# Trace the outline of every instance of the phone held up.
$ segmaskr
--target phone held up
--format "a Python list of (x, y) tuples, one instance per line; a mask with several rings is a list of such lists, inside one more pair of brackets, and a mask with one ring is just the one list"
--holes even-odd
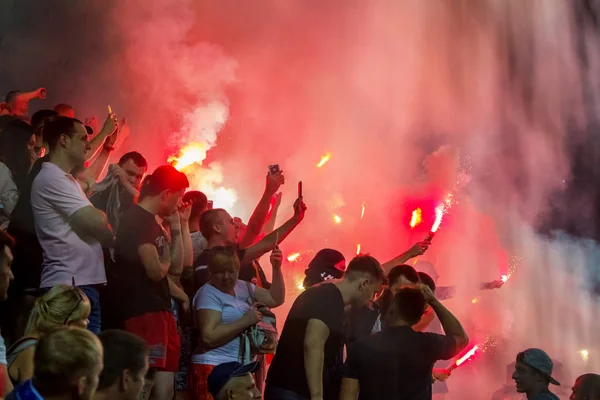
[(280, 172), (280, 168), (279, 164), (275, 164), (273, 165), (269, 165), (268, 170), (269, 168), (269, 173), (270, 175), (274, 175)]

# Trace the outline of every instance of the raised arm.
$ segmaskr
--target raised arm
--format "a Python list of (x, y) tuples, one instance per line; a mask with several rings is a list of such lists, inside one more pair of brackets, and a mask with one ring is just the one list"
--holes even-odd
[(273, 232), (267, 235), (256, 244), (246, 249), (243, 260), (241, 260), (243, 263), (252, 261), (259, 258), (279, 244), (298, 226), (303, 219), (307, 208), (301, 198), (298, 198), (294, 204), (294, 208), (295, 212), (293, 217)]
[(285, 181), (283, 174), (283, 170), (273, 175), (267, 174), (265, 190), (261, 198), (248, 222), (246, 232), (239, 242), (240, 248), (245, 248), (251, 246), (261, 234), (264, 226), (269, 214), (270, 203), (273, 196)]
[(446, 336), (450, 336), (453, 337), (456, 343), (456, 348), (458, 352), (465, 348), (469, 341), (469, 339), (464, 329), (458, 320), (442, 303), (437, 300), (429, 287), (422, 284), (419, 286), (427, 302), (432, 308), (440, 321)]
[(114, 114), (109, 114), (106, 119), (101, 130), (90, 142), (90, 148), (89, 155), (88, 159), (92, 159), (98, 151), (103, 144), (106, 138), (116, 132), (118, 128), (116, 121), (116, 118)]
[(323, 390), (324, 346), (330, 334), (329, 328), (323, 321), (316, 319), (309, 319), (304, 338), (304, 360), (305, 372), (310, 393), (311, 400), (322, 400), (324, 395)]
[(263, 234), (269, 234), (274, 230), (277, 217), (278, 210), (281, 203), (282, 198), (282, 194), (281, 192), (274, 195), (271, 202), (271, 206), (268, 218), (266, 223), (263, 229)]
[(387, 274), (393, 267), (398, 265), (405, 264), (409, 259), (422, 255), (428, 248), (431, 242), (418, 242), (409, 249), (392, 259), (383, 264), (382, 267)]
[(271, 308), (277, 307), (283, 304), (285, 300), (285, 284), (281, 268), (283, 256), (280, 249), (276, 247), (271, 254), (270, 260), (273, 268), (272, 281), (271, 287), (267, 290), (263, 288), (256, 287), (255, 297), (258, 302), (262, 303)]

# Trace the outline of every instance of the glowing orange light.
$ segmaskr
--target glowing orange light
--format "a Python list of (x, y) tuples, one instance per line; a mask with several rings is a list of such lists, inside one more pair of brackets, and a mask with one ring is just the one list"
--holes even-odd
[(318, 168), (320, 168), (326, 164), (330, 159), (331, 158), (331, 154), (328, 153), (323, 156), (322, 156), (320, 161), (317, 165)]
[(508, 280), (510, 276), (508, 275), (501, 275), (501, 279), (503, 283), (506, 283)]
[(297, 289), (301, 291), (305, 290), (304, 286), (303, 285), (303, 279), (301, 278), (297, 278), (296, 281), (296, 285)]
[(413, 210), (411, 217), (410, 223), (410, 227), (413, 228), (420, 224), (422, 220), (422, 211), (420, 208), (416, 208), (418, 209)]
[(206, 157), (206, 145), (199, 143), (191, 143), (186, 146), (180, 150), (179, 156), (170, 156), (167, 161), (172, 164), (177, 170), (181, 170), (188, 166), (198, 163), (199, 165)]
[(300, 254), (301, 253), (293, 253), (288, 256), (287, 259), (289, 262), (293, 262), (297, 260), (299, 258)]
[(587, 349), (583, 349), (579, 351), (579, 352), (582, 358), (585, 362), (587, 362), (589, 358), (589, 351)]
[(360, 242), (357, 246), (356, 255), (360, 255), (361, 253), (361, 246)]
[(366, 205), (365, 207), (365, 202), (363, 202), (362, 205), (361, 216), (361, 220), (364, 216), (365, 212)]
[(478, 345), (475, 345), (472, 349), (468, 351), (465, 355), (456, 361), (455, 364), (457, 367), (464, 363), (466, 361), (470, 358), (474, 356), (478, 349)]
[(108, 112), (110, 114), (112, 114), (112, 112), (113, 114), (112, 109), (110, 105), (107, 106)]
[(430, 231), (435, 233), (438, 229), (442, 221), (444, 209), (444, 206), (445, 205), (441, 204), (436, 207), (435, 211), (435, 215), (436, 215), (435, 221), (431, 229), (432, 230)]
[(474, 304), (477, 303), (478, 299), (477, 298), (473, 298), (475, 299), (472, 299), (472, 303)]
[(333, 217), (334, 221), (336, 224), (340, 224), (342, 221), (342, 220), (338, 215), (334, 214)]

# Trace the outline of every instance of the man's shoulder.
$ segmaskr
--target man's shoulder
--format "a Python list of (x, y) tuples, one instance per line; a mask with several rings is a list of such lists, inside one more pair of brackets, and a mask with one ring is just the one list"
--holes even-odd
[(558, 396), (553, 393), (548, 391), (548, 392), (541, 393), (537, 395), (533, 398), (530, 400), (560, 400)]

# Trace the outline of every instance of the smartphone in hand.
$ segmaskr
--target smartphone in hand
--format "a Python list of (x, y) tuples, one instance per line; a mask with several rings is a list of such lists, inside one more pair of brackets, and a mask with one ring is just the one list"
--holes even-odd
[(269, 165), (268, 170), (269, 168), (269, 174), (272, 175), (276, 174), (276, 173), (280, 172), (280, 168), (279, 164), (275, 164), (273, 165)]

